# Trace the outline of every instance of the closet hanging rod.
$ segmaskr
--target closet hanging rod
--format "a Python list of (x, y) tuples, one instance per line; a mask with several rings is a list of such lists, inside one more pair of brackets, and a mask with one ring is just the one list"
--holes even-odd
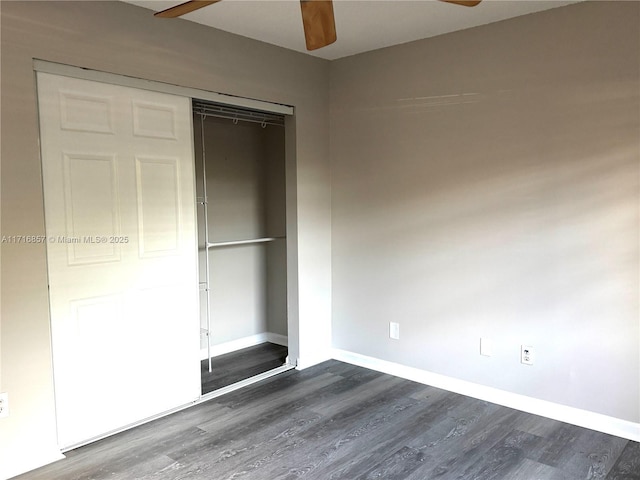
[(269, 237), (253, 239), (243, 240), (236, 240), (220, 242), (207, 242), (205, 246), (200, 246), (198, 251), (203, 251), (207, 249), (213, 248), (217, 248), (235, 246), (249, 245), (272, 242), (287, 238), (284, 236), (280, 236), (278, 237)]
[(261, 243), (272, 242), (277, 240), (287, 238), (282, 236), (277, 237), (266, 237), (253, 239), (241, 240), (237, 240), (221, 242), (217, 242), (207, 243), (207, 248), (215, 248), (231, 246), (256, 244)]
[(239, 121), (243, 121), (261, 124), (263, 127), (267, 125), (280, 126), (284, 126), (284, 116), (270, 113), (232, 107), (193, 100), (193, 112), (204, 117), (215, 117), (229, 119), (235, 122)]

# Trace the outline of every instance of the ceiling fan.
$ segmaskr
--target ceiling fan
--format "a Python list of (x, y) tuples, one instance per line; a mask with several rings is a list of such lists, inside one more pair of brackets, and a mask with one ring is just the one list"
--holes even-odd
[[(315, 50), (326, 46), (335, 42), (337, 37), (336, 32), (332, 0), (300, 0), (303, 25), (307, 50)], [(212, 4), (222, 0), (191, 0), (186, 2), (154, 14), (155, 16), (165, 18), (173, 18), (178, 17)], [(464, 6), (471, 7), (478, 5), (482, 0), (440, 0), (440, 1)]]

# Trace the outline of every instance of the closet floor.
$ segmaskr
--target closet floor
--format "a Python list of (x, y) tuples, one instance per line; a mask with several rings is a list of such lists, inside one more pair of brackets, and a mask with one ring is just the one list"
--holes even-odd
[(267, 342), (212, 358), (212, 372), (208, 372), (208, 360), (203, 360), (201, 363), (202, 395), (273, 369), (282, 366), (285, 362), (288, 351), (287, 347)]

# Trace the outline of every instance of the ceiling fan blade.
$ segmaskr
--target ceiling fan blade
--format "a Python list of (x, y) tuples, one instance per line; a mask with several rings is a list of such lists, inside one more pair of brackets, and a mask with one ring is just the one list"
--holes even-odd
[(323, 47), (335, 42), (337, 38), (336, 31), (332, 0), (300, 0), (306, 45), (307, 50), (315, 50)]
[(444, 2), (449, 3), (455, 4), (463, 6), (472, 7), (477, 5), (483, 0), (439, 0)]
[(219, 2), (221, 0), (210, 0), (206, 1), (196, 0), (192, 0), (186, 2), (162, 11), (154, 13), (154, 16), (165, 18), (173, 18), (178, 17), (196, 10), (215, 3)]

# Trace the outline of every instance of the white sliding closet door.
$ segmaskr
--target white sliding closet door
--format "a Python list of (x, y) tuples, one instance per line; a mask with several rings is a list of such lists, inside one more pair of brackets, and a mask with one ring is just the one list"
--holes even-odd
[(198, 295), (191, 108), (188, 98), (54, 75), (38, 73), (38, 84), (50, 293), (55, 390), (60, 448), (72, 446), (197, 399), (200, 391)]

